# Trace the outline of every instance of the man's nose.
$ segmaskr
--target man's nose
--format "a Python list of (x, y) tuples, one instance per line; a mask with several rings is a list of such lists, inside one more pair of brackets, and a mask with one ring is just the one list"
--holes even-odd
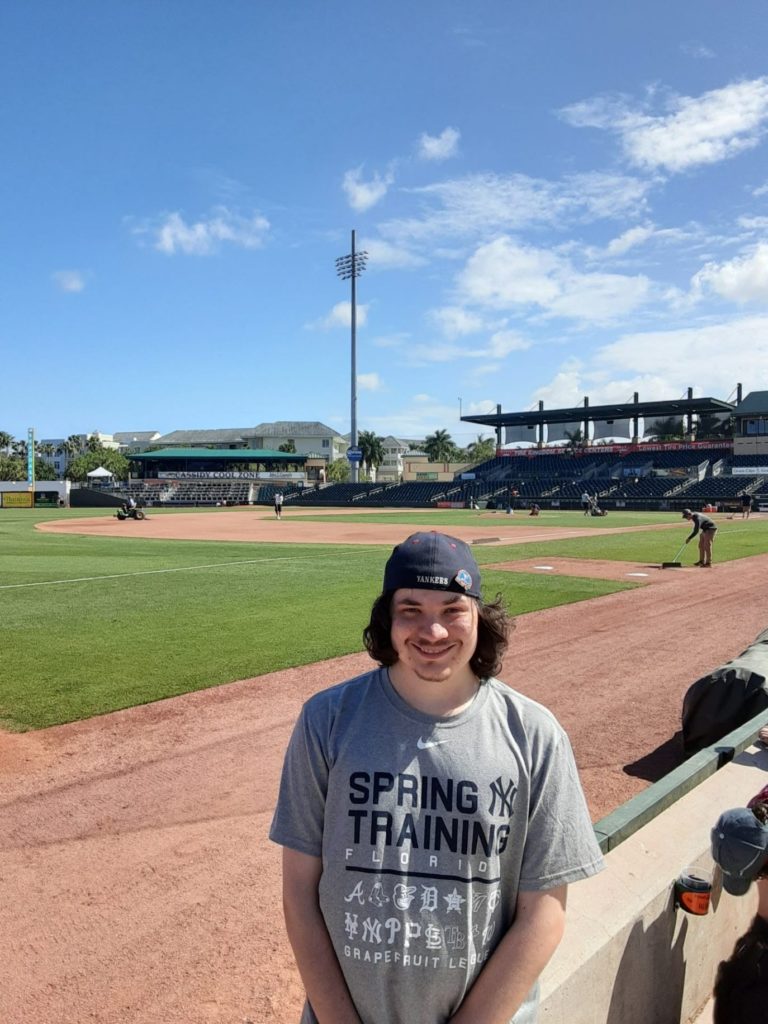
[(438, 618), (430, 618), (425, 620), (423, 628), (428, 635), (435, 637), (441, 638), (447, 635), (448, 631)]

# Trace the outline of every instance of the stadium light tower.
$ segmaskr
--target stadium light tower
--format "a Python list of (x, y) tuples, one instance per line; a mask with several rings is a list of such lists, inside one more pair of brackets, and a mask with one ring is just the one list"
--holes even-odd
[[(366, 268), (368, 257), (367, 251), (355, 252), (355, 230), (351, 231), (351, 250), (349, 254), (336, 259), (336, 273), (343, 280), (349, 279), (351, 283), (351, 421), (350, 444), (351, 448), (357, 448), (358, 442), (357, 419), (356, 351), (356, 280)], [(357, 483), (359, 479), (359, 461), (351, 461), (351, 470), (352, 482)]]

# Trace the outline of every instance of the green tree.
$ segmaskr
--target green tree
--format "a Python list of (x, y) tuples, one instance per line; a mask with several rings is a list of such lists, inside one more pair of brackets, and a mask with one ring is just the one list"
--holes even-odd
[(350, 467), (347, 459), (338, 459), (333, 461), (328, 465), (326, 473), (326, 478), (328, 482), (337, 483), (348, 482), (350, 475)]
[(51, 458), (56, 454), (56, 448), (51, 442), (44, 442), (42, 443), (37, 443), (35, 447), (36, 449), (36, 457)]
[(15, 438), (9, 433), (4, 431), (0, 431), (0, 453), (7, 455), (10, 453)]
[(77, 457), (69, 464), (65, 473), (65, 478), (79, 482), (87, 482), (87, 473), (101, 466), (110, 471), (116, 479), (124, 480), (128, 477), (130, 465), (129, 460), (116, 450), (100, 447), (94, 450), (85, 452)]
[(361, 448), (363, 457), (362, 461), (369, 477), (376, 474), (370, 472), (378, 469), (384, 461), (385, 454), (383, 445), (384, 439), (376, 434), (372, 431), (361, 431), (358, 438), (358, 446)]
[(685, 437), (683, 420), (677, 416), (671, 416), (656, 421), (651, 424), (651, 431), (647, 436), (649, 440), (662, 441), (678, 441)]
[(423, 447), (424, 452), (427, 454), (431, 462), (448, 462), (453, 461), (459, 450), (446, 430), (437, 430), (435, 433), (426, 437)]
[(58, 479), (58, 474), (53, 464), (36, 456), (35, 461), (35, 476), (36, 480), (54, 480)]
[(22, 481), (27, 479), (27, 469), (26, 462), (17, 457), (4, 454), (0, 454), (0, 480), (13, 481)]
[(494, 438), (486, 438), (479, 434), (476, 440), (468, 445), (466, 452), (467, 456), (467, 460), (471, 465), (476, 465), (494, 458), (496, 453), (496, 442)]
[(567, 443), (566, 447), (572, 449), (576, 449), (585, 447), (586, 441), (582, 428), (579, 427), (572, 431), (565, 430), (564, 433)]
[(715, 413), (704, 413), (699, 415), (695, 430), (696, 440), (711, 439), (719, 440), (733, 437), (733, 418), (729, 416), (724, 417)]
[(278, 447), (278, 451), (286, 453), (296, 453), (295, 443), (293, 439), (289, 439)]
[(96, 452), (102, 449), (103, 445), (99, 433), (95, 432), (86, 438), (85, 449), (90, 452)]

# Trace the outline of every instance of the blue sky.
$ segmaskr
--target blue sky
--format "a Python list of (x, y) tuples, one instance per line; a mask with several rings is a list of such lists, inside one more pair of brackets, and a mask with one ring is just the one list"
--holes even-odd
[(444, 428), (465, 445), (480, 429), (458, 421), (463, 414), (581, 403), (678, 398), (692, 385), (696, 394), (731, 399), (739, 381), (749, 390), (768, 388), (768, 21), (763, 0), (662, 2), (467, 0), (357, 0), (132, 0), (7, 0), (0, 7), (1, 138), (0, 430), (52, 438), (78, 432), (244, 427), (276, 419), (320, 420), (344, 433), (350, 426), (349, 285), (335, 277), (334, 260), (348, 251), (352, 228), (370, 261), (358, 284), (358, 427), (411, 438)]

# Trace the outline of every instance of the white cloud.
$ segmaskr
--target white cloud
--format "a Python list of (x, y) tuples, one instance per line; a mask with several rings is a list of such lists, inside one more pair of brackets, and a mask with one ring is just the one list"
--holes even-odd
[(635, 309), (645, 301), (651, 284), (643, 275), (630, 276), (600, 273), (581, 273), (574, 268), (569, 260), (549, 251), (522, 246), (506, 236), (478, 247), (457, 279), (459, 291), (466, 301), (499, 310), (511, 310), (526, 307), (537, 308), (545, 314), (596, 323), (606, 322)]
[(425, 133), (420, 136), (418, 147), (418, 155), (421, 159), (431, 161), (442, 161), (457, 155), (460, 136), (459, 130), (447, 126), (439, 136), (431, 136)]
[[(351, 302), (346, 300), (335, 304), (327, 315), (309, 326), (317, 329), (328, 330), (340, 327), (351, 328)], [(356, 326), (360, 327), (366, 325), (368, 306), (363, 304), (356, 304)]]
[(446, 363), (462, 360), (500, 360), (515, 352), (525, 351), (531, 347), (531, 342), (514, 331), (502, 330), (492, 334), (487, 343), (469, 347), (468, 345), (449, 342), (441, 343), (425, 343), (410, 345), (405, 352), (406, 359), (410, 365), (421, 366), (438, 363)]
[(370, 343), (375, 347), (385, 349), (396, 349), (400, 348), (408, 342), (410, 336), (406, 331), (389, 335), (381, 335), (374, 338), (370, 339)]
[[(641, 400), (667, 399), (672, 395), (683, 394), (687, 386), (695, 386), (702, 395), (729, 396), (739, 381), (756, 381), (768, 379), (768, 316), (757, 316), (667, 331), (630, 333), (597, 350), (593, 356), (593, 366), (609, 376), (616, 369), (627, 375), (624, 385), (628, 393), (638, 389)], [(640, 386), (631, 386), (629, 382), (654, 382), (654, 386), (644, 383)]]
[(637, 226), (626, 231), (621, 235), (611, 241), (606, 248), (606, 254), (609, 256), (623, 255), (632, 248), (641, 245), (653, 236), (655, 232), (654, 226)]
[(424, 258), (414, 253), (403, 246), (398, 246), (381, 239), (366, 239), (361, 245), (361, 249), (367, 252), (369, 257), (368, 264), (370, 269), (376, 270), (380, 269), (407, 268), (421, 266), (425, 264)]
[(263, 247), (270, 226), (269, 221), (261, 215), (255, 214), (250, 217), (244, 217), (221, 205), (212, 210), (210, 216), (189, 224), (178, 211), (165, 215), (160, 224), (147, 222), (132, 229), (134, 234), (140, 235), (149, 234), (153, 239), (153, 247), (159, 251), (171, 255), (178, 253), (190, 255), (208, 255), (216, 251), (225, 243), (248, 249)]
[(383, 385), (378, 373), (374, 372), (370, 373), (357, 375), (357, 381), (358, 387), (362, 390), (374, 392), (382, 390)]
[(681, 44), (681, 51), (686, 55), (695, 59), (714, 59), (716, 55), (711, 49), (701, 42), (695, 41), (689, 41)]
[(515, 331), (507, 330), (495, 332), (491, 337), (488, 349), (488, 353), (495, 358), (502, 358), (514, 351), (523, 351), (528, 350), (531, 346), (531, 342), (524, 338)]
[(739, 303), (760, 302), (768, 304), (768, 243), (760, 243), (750, 252), (720, 264), (712, 262), (706, 264), (692, 279), (692, 287), (694, 296), (710, 290), (723, 298)]
[(768, 76), (734, 83), (696, 97), (670, 96), (667, 103), (668, 113), (658, 116), (631, 109), (625, 97), (599, 97), (572, 105), (561, 110), (561, 116), (574, 126), (609, 129), (620, 135), (625, 154), (631, 163), (648, 170), (661, 169), (674, 173), (728, 159), (756, 146), (765, 133), (768, 120)]
[(764, 195), (768, 195), (768, 181), (765, 184), (754, 189), (752, 194), (756, 197), (759, 197)]
[(85, 279), (82, 273), (76, 270), (61, 270), (54, 272), (51, 276), (56, 287), (61, 291), (67, 293), (78, 293), (84, 290), (85, 286)]
[(539, 225), (562, 227), (570, 222), (639, 214), (644, 212), (650, 182), (634, 177), (596, 172), (571, 176), (558, 183), (522, 175), (476, 175), (409, 190), (429, 205), (420, 217), (395, 219), (379, 225), (380, 234), (397, 245), (408, 246), (415, 244), (434, 245), (435, 239), (493, 234)]
[(750, 232), (768, 232), (768, 216), (761, 216), (749, 217), (743, 216), (737, 219), (739, 226)]
[(342, 183), (342, 187), (351, 208), (358, 212), (364, 212), (377, 204), (383, 198), (394, 181), (394, 176), (388, 171), (382, 178), (377, 171), (369, 182), (362, 181), (362, 166), (345, 173)]
[(446, 338), (453, 339), (471, 334), (477, 333), (484, 328), (484, 321), (480, 316), (463, 308), (454, 306), (449, 306), (430, 311), (428, 315), (430, 320), (438, 326), (441, 332)]

